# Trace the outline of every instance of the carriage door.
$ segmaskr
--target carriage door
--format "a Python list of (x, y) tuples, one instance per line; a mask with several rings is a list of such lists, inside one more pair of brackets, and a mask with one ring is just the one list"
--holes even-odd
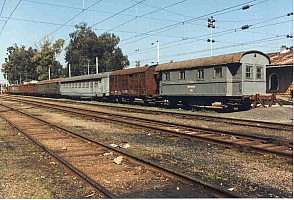
[(274, 73), (270, 75), (269, 80), (269, 90), (273, 91), (277, 91), (279, 88), (279, 76), (275, 73)]

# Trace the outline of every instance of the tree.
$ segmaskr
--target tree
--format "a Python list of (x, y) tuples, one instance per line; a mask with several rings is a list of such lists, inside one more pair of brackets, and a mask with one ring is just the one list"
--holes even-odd
[(37, 76), (36, 69), (35, 61), (33, 59), (37, 52), (37, 50), (30, 47), (27, 50), (24, 45), (19, 46), (15, 43), (14, 45), (7, 48), (7, 58), (5, 58), (5, 63), (2, 64), (2, 69), (1, 71), (7, 75), (9, 83), (19, 83), (24, 81), (35, 80)]
[(50, 78), (57, 78), (63, 76), (64, 72), (62, 66), (59, 61), (56, 60), (56, 56), (60, 54), (62, 50), (64, 44), (64, 40), (63, 39), (59, 39), (55, 41), (56, 42), (52, 44), (52, 42), (47, 38), (45, 38), (41, 43), (39, 46), (39, 50), (38, 51), (33, 58), (36, 63), (36, 69), (38, 77), (37, 78), (39, 81), (49, 79), (49, 67), (50, 69)]
[[(105, 33), (97, 37), (96, 32), (92, 31), (90, 27), (87, 27), (87, 24), (83, 22), (75, 26), (77, 30), (74, 32), (69, 34), (70, 38), (71, 38), (69, 44), (66, 48), (66, 52), (65, 59), (68, 64), (71, 64), (71, 71), (73, 76), (87, 74), (87, 68), (88, 62), (92, 67), (96, 62), (96, 57), (98, 57), (99, 63), (99, 72), (111, 71), (113, 70), (122, 69), (130, 64), (129, 63), (127, 56), (124, 56), (121, 49), (117, 46), (120, 40), (119, 37), (109, 33)], [(95, 73), (95, 66), (90, 71), (91, 73)]]
[(10, 84), (17, 83), (21, 83), (25, 81), (36, 80), (44, 80), (49, 78), (48, 70), (49, 66), (51, 70), (51, 78), (55, 78), (60, 77), (64, 75), (64, 70), (61, 64), (56, 60), (56, 56), (60, 54), (62, 50), (64, 43), (64, 39), (58, 39), (52, 44), (47, 37), (46, 39), (39, 44), (39, 49), (33, 49), (31, 46), (27, 49), (22, 45), (19, 46), (16, 44), (7, 48), (7, 58), (5, 58), (5, 63), (2, 64), (2, 72), (8, 75), (8, 80)]

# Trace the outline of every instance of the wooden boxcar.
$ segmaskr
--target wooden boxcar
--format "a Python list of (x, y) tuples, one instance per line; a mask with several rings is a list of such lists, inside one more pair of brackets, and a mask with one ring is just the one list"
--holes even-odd
[(19, 86), (19, 92), (20, 94), (29, 95), (35, 95), (36, 93), (36, 83), (29, 83), (27, 84), (23, 84)]
[(157, 78), (155, 72), (155, 65), (153, 66), (147, 66), (136, 68), (125, 69), (112, 72), (110, 76), (110, 94), (111, 98), (116, 99), (119, 101), (123, 99), (129, 101), (134, 101), (136, 97), (146, 101), (153, 99), (158, 95), (157, 88)]
[(47, 80), (38, 82), (37, 85), (36, 90), (36, 94), (40, 96), (57, 97), (61, 96), (60, 95), (60, 79), (53, 79), (51, 80)]

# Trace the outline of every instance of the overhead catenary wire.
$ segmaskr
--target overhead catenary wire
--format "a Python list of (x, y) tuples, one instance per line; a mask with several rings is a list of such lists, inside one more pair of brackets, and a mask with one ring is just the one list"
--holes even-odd
[(139, 16), (135, 16), (135, 17), (123, 23), (116, 26), (115, 27), (108, 30), (107, 29), (107, 33), (109, 31), (111, 31), (117, 28), (127, 24), (131, 22), (132, 21), (137, 20), (135, 19), (141, 18), (148, 15), (152, 14), (156, 12), (158, 12), (167, 8), (180, 4), (187, 1), (188, 0), (181, 0), (181, 1), (174, 3), (170, 5), (166, 6), (162, 8), (158, 8), (157, 10), (144, 14)]
[(1, 17), (3, 12), (6, 1), (7, 0), (4, 0), (0, 13), (0, 17)]
[[(229, 48), (244, 46), (249, 45), (255, 44), (272, 41), (284, 39), (286, 38), (281, 38), (281, 36), (276, 36), (274, 37), (270, 37), (257, 40), (245, 42), (239, 43), (234, 43), (231, 45), (216, 48), (213, 50), (221, 50)], [(162, 59), (173, 58), (185, 55), (201, 53), (205, 52), (209, 52), (211, 50), (209, 49), (201, 49), (203, 50), (192, 51), (183, 53), (173, 54), (162, 56), (161, 57)], [(140, 60), (141, 62), (143, 61), (145, 62), (153, 60), (153, 58), (146, 58), (148, 59)]]
[(45, 36), (48, 37), (60, 29), (74, 19), (83, 13), (84, 11), (89, 9), (94, 6), (103, 1), (104, 0), (100, 0), (94, 3), (88, 7), (84, 9), (84, 8), (78, 13), (73, 17), (61, 25), (57, 28), (47, 35)]
[[(189, 41), (187, 42), (184, 41), (200, 38), (202, 39), (195, 40), (198, 41), (204, 40), (207, 38), (203, 38), (209, 36), (209, 34), (204, 34), (204, 35), (192, 37), (187, 37), (187, 38), (183, 40), (184, 39), (177, 40), (170, 42), (165, 43), (161, 45), (161, 49), (164, 49), (164, 46), (170, 45), (175, 43), (188, 44), (195, 41)], [(270, 26), (285, 23), (292, 21), (293, 20), (291, 20), (269, 24), (255, 27), (257, 25), (271, 21), (282, 18), (282, 17), (286, 17), (289, 15), (287, 14), (288, 15), (283, 15), (273, 18), (270, 19), (272, 20), (267, 20), (250, 25), (252, 27), (253, 25), (253, 28), (249, 28), (251, 29), (255, 29)], [(238, 31), (242, 31), (242, 27), (239, 27), (235, 28), (227, 29), (227, 30), (214, 33), (214, 36), (219, 36), (233, 33)], [(141, 49), (140, 52), (141, 53), (145, 53), (146, 51), (145, 52), (143, 48), (143, 52)], [(151, 47), (144, 49), (147, 50), (152, 49)], [(155, 50), (151, 50), (147, 52), (150, 52)], [(174, 45), (170, 47), (174, 47), (176, 45)], [(134, 54), (133, 52), (131, 55)], [(264, 32), (263, 34), (265, 34)], [(183, 43), (184, 42), (186, 43)]]
[(104, 22), (122, 13), (136, 6), (145, 1), (147, 0), (143, 0), (135, 4), (133, 4), (133, 5), (126, 8), (112, 15), (111, 16), (104, 19), (98, 22), (93, 24), (91, 27), (95, 27), (95, 26)]
[(6, 25), (13, 14), (22, 1), (23, 0), (20, 0), (17, 4), (13, 10), (10, 14), (9, 16), (2, 27), (0, 34), (0, 37)]
[[(42, 2), (31, 0), (22, 0), (31, 3), (45, 5), (57, 7), (71, 9), (77, 10), (81, 10), (81, 8), (70, 6), (65, 5), (57, 4)], [(150, 19), (154, 20), (170, 22), (176, 23), (181, 21), (177, 21), (169, 19), (157, 18), (153, 17), (149, 17), (141, 16), (140, 18)], [(117, 13), (107, 11), (103, 11), (99, 10), (87, 9), (89, 10), (85, 10), (85, 12), (92, 12), (108, 14), (115, 14)], [(137, 17), (138, 16), (130, 14), (122, 13), (117, 14), (121, 16), (133, 17)], [(147, 5), (145, 4), (141, 3), (143, 4), (141, 5)], [(163, 11), (167, 11), (166, 9)], [(136, 1), (135, 1), (133, 2), (138, 2)]]
[[(247, 2), (233, 6), (219, 10), (206, 14), (186, 20), (183, 22), (176, 23), (159, 28), (154, 29), (146, 32), (142, 34), (139, 34), (135, 36), (128, 38), (125, 39), (120, 42), (124, 42), (132, 39), (135, 38), (139, 37), (145, 34), (146, 33), (161, 31), (162, 32), (167, 31), (169, 30), (177, 27), (183, 23), (191, 22), (194, 21), (202, 19), (205, 17), (218, 14), (218, 13), (230, 10), (234, 8), (239, 7), (242, 5), (257, 1), (258, 0), (252, 0)], [(127, 45), (125, 44), (120, 44), (123, 45)], [(130, 44), (130, 41), (129, 43), (126, 44)], [(144, 39), (143, 37), (142, 39)]]

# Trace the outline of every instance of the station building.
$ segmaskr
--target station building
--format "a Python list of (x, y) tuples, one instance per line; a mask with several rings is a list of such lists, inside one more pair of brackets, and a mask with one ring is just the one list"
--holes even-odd
[(287, 46), (282, 46), (280, 52), (267, 53), (270, 58), (271, 63), (267, 66), (266, 73), (266, 82), (267, 80), (266, 87), (267, 88), (266, 92), (270, 94), (271, 93), (277, 93), (277, 95), (286, 97), (287, 98), (293, 98), (293, 47), (289, 48), (285, 47)]

